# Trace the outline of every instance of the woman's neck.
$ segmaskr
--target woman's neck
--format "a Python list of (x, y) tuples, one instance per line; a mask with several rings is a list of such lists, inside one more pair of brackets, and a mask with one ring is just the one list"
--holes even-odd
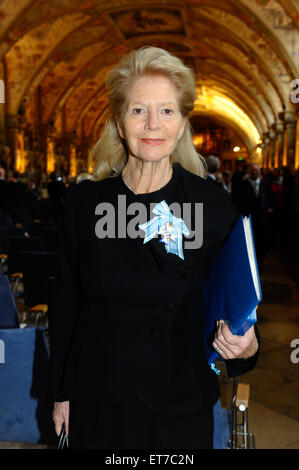
[(168, 157), (155, 162), (146, 161), (133, 157), (129, 156), (128, 160), (122, 172), (123, 181), (129, 188), (132, 191), (136, 194), (150, 193), (158, 190), (167, 184), (170, 180), (172, 176), (172, 166)]

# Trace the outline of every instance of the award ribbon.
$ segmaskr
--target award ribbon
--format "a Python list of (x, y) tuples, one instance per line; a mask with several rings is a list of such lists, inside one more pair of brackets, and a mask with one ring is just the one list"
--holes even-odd
[(153, 213), (157, 215), (144, 224), (139, 225), (139, 228), (145, 232), (144, 245), (158, 234), (162, 236), (160, 242), (165, 243), (166, 252), (175, 254), (182, 259), (184, 259), (182, 244), (182, 235), (189, 236), (190, 232), (183, 220), (183, 219), (175, 217), (171, 212), (165, 200), (164, 200), (154, 206)]

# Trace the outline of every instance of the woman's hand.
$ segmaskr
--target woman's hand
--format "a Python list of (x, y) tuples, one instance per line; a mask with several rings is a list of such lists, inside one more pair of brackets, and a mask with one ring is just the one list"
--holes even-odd
[(69, 401), (65, 401), (63, 402), (54, 402), (54, 406), (52, 416), (55, 425), (55, 429), (56, 433), (58, 436), (60, 435), (63, 423), (65, 424), (65, 429), (67, 436), (69, 433)]
[(218, 323), (218, 328), (213, 342), (213, 346), (220, 356), (225, 360), (230, 359), (241, 358), (246, 359), (254, 355), (258, 349), (258, 344), (253, 325), (243, 336), (233, 335), (230, 331), (228, 326), (222, 319)]

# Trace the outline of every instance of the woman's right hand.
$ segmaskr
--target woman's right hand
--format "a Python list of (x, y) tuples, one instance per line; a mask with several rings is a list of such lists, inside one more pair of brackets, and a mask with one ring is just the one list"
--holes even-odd
[(54, 406), (52, 416), (55, 426), (55, 430), (57, 435), (59, 436), (61, 432), (63, 423), (65, 424), (65, 429), (67, 436), (69, 433), (69, 401), (65, 401), (63, 402), (54, 402)]

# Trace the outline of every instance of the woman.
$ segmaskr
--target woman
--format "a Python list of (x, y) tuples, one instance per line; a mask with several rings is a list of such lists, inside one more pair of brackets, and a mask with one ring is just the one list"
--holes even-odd
[[(107, 85), (111, 107), (111, 115), (104, 132), (94, 149), (96, 160), (93, 175), (80, 175), (80, 183), (69, 190), (65, 207), (64, 239), (57, 305), (50, 321), (51, 341), (52, 389), (55, 402), (53, 416), (58, 435), (64, 422), (72, 448), (211, 448), (213, 433), (213, 406), (219, 397), (217, 377), (207, 364), (204, 348), (200, 289), (205, 275), (239, 215), (225, 193), (205, 181), (203, 162), (194, 149), (188, 120), (196, 95), (193, 73), (178, 59), (160, 48), (148, 47), (133, 52), (108, 74)], [(230, 376), (243, 373), (255, 366), (258, 347), (255, 329), (251, 328), (243, 337), (233, 336), (226, 325), (220, 322), (213, 345), (226, 361)], [(152, 209), (163, 202), (166, 212), (174, 202), (177, 209), (191, 207), (189, 230), (195, 240), (188, 247), (184, 236), (181, 252), (175, 251), (169, 240), (175, 244), (177, 234), (166, 233), (164, 224), (159, 235), (144, 243), (145, 223), (153, 217)], [(195, 203), (203, 203), (203, 221), (195, 210)], [(134, 218), (137, 207), (143, 215), (143, 220)], [(203, 230), (203, 242), (200, 247), (196, 238)], [(190, 214), (183, 214), (184, 223)]]

